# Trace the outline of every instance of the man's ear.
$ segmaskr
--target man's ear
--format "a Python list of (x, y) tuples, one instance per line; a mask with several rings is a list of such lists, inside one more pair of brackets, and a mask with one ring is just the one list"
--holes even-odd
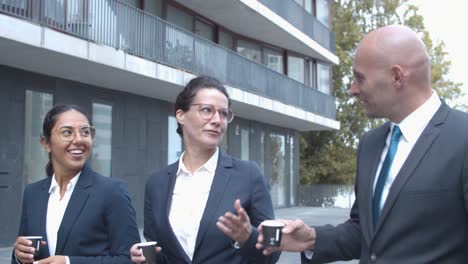
[(47, 152), (49, 153), (51, 152), (50, 145), (48, 141), (44, 136), (40, 136), (40, 143)]
[(392, 82), (394, 86), (398, 87), (402, 87), (406, 77), (406, 73), (404, 69), (399, 65), (395, 65), (391, 67), (392, 75)]

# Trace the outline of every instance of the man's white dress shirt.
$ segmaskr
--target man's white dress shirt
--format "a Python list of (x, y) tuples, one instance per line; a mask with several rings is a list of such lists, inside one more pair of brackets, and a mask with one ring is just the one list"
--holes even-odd
[(378, 179), (379, 174), (389, 147), (391, 139), (391, 133), (394, 125), (398, 125), (402, 133), (395, 156), (390, 168), (389, 173), (382, 192), (382, 197), (380, 205), (380, 209), (382, 209), (388, 195), (391, 186), (396, 177), (410, 153), (423, 131), (439, 108), (442, 103), (434, 90), (432, 96), (423, 104), (398, 124), (391, 123), (392, 130), (388, 133), (386, 140), (386, 145), (381, 155), (380, 162), (379, 162), (374, 181), (374, 190)]

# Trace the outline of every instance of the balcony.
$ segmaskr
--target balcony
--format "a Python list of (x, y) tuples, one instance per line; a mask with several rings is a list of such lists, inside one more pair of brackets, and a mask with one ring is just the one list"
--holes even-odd
[(339, 60), (335, 54), (334, 37), (334, 33), (326, 27), (292, 0), (183, 0), (174, 0), (181, 4), (236, 33), (276, 46), (290, 50), (295, 52), (333, 64), (338, 64)]
[(336, 112), (334, 97), (326, 95), (252, 61), (210, 42), (167, 22), (117, 0), (36, 0), (12, 1), (4, 0), (0, 7), (0, 12), (19, 17), (73, 36), (89, 41), (103, 44), (136, 56), (199, 75), (200, 74), (212, 75), (230, 86), (236, 87), (262, 97), (269, 98), (304, 110), (334, 121)]
[(274, 0), (257, 0), (267, 7), (279, 15), (290, 23), (295, 27), (304, 33), (312, 39), (316, 41), (330, 52), (335, 53), (335, 44), (334, 33), (321, 23), (313, 16), (308, 13), (301, 7), (292, 0), (284, 0), (280, 1)]

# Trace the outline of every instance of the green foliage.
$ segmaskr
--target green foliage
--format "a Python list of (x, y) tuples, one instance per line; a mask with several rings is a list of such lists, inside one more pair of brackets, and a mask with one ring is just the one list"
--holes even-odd
[(301, 164), (300, 168), (301, 184), (331, 183), (342, 184), (349, 184), (354, 182), (356, 159), (356, 151), (360, 138), (366, 131), (383, 123), (382, 119), (369, 119), (359, 101), (349, 96), (349, 89), (353, 77), (352, 64), (355, 50), (359, 42), (366, 33), (384, 25), (395, 24), (403, 24), (412, 28), (420, 34), (427, 47), (431, 58), (432, 74), (432, 83), (433, 87), (443, 99), (450, 103), (462, 95), (461, 90), (461, 85), (448, 80), (447, 76), (451, 63), (446, 57), (444, 42), (433, 43), (428, 32), (425, 30), (423, 17), (418, 14), (418, 8), (410, 4), (408, 0), (336, 0), (333, 4), (333, 30), (335, 34), (336, 53), (341, 63), (333, 68), (333, 94), (336, 98), (337, 104), (337, 118), (341, 127), (339, 131), (316, 131), (301, 133), (300, 152)]

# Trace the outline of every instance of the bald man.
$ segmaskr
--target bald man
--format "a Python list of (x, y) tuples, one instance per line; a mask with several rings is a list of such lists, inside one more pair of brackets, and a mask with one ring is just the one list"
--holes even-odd
[[(468, 115), (447, 106), (431, 88), (430, 73), (430, 63), (426, 48), (415, 32), (405, 26), (387, 26), (371, 32), (363, 38), (356, 51), (353, 67), (355, 77), (350, 89), (350, 94), (360, 99), (369, 117), (389, 119), (387, 123), (366, 133), (359, 143), (355, 189), (356, 199), (352, 207), (349, 220), (338, 226), (309, 227), (300, 220), (292, 221), (282, 220), (285, 224), (281, 246), (264, 250), (265, 255), (278, 250), (302, 252), (302, 263), (326, 263), (338, 260), (360, 259), (360, 263), (413, 263), (468, 263)], [(262, 233), (258, 239), (257, 247), (262, 249), (263, 237)]]

